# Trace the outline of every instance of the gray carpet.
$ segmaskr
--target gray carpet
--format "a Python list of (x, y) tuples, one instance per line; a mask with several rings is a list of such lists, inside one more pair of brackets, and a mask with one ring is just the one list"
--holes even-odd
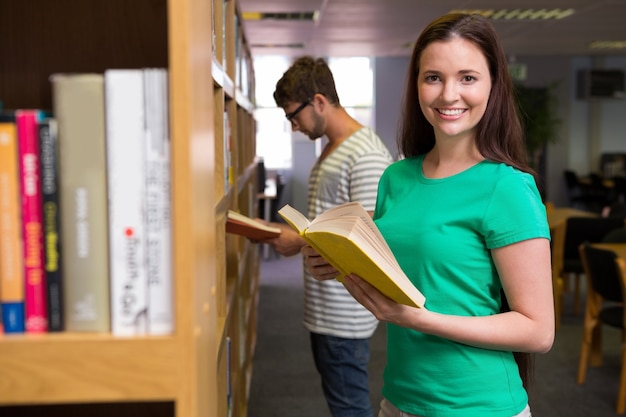
[[(248, 417), (325, 417), (330, 415), (323, 396), (310, 351), (308, 333), (302, 325), (302, 299), (303, 295), (300, 256), (289, 258), (276, 258), (262, 262), (258, 322), (258, 335), (254, 361), (248, 412)], [(615, 405), (617, 394), (620, 360), (620, 331), (605, 326), (603, 336), (604, 365), (597, 368), (590, 368), (585, 385), (578, 385), (575, 380), (580, 346), (582, 315), (571, 314), (572, 294), (565, 294), (564, 317), (553, 348), (548, 354), (536, 356), (536, 382), (531, 394), (531, 406), (534, 417), (596, 417), (615, 416)], [(371, 342), (372, 357), (370, 364), (371, 396), (375, 411), (381, 398), (382, 372), (385, 361), (385, 330), (381, 323)]]

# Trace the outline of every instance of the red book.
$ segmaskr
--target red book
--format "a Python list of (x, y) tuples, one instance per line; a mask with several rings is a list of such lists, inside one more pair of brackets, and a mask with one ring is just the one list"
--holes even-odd
[(38, 126), (39, 110), (19, 110), (15, 113), (18, 136), (18, 146), (20, 187), (22, 206), (22, 221), (24, 268), (25, 290), (25, 323), (26, 331), (30, 333), (47, 332), (47, 315), (46, 286), (44, 270), (43, 232), (42, 213), (42, 191), (40, 177), (40, 164), (38, 136)]
[(281, 229), (276, 227), (268, 226), (233, 210), (229, 209), (225, 228), (227, 233), (235, 234), (243, 236), (253, 240), (263, 240), (277, 237), (281, 234)]

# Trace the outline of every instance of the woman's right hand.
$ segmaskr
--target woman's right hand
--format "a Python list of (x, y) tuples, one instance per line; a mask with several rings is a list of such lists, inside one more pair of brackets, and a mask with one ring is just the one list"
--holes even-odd
[(310, 246), (306, 244), (301, 250), (305, 265), (314, 278), (320, 281), (335, 279), (340, 275), (339, 271), (337, 270), (329, 263), (314, 249)]

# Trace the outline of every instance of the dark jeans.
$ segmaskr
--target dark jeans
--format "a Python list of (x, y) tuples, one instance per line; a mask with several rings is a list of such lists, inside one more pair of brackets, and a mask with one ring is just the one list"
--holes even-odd
[(369, 394), (368, 375), (368, 365), (370, 353), (369, 346), (369, 339), (348, 339), (311, 333), (311, 346), (316, 367), (322, 379), (322, 388), (333, 417), (373, 417)]

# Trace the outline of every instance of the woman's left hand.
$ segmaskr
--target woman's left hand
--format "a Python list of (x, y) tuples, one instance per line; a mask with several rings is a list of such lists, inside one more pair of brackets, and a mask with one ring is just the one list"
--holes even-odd
[(423, 308), (420, 309), (397, 303), (386, 296), (374, 287), (355, 274), (351, 274), (343, 278), (344, 285), (348, 291), (357, 301), (374, 314), (378, 320), (383, 321), (390, 322), (400, 326), (408, 327), (413, 319), (415, 319), (415, 313), (419, 314), (421, 310), (426, 310)]
[[(396, 303), (378, 290), (355, 274), (343, 277), (342, 282), (350, 294), (361, 304), (373, 314), (378, 320), (390, 322), (405, 327), (410, 327), (417, 316), (416, 315), (423, 314), (424, 308), (416, 308)], [(314, 278), (319, 281), (329, 280), (338, 278), (341, 274), (313, 248), (307, 245), (302, 248), (301, 251), (306, 267)]]

